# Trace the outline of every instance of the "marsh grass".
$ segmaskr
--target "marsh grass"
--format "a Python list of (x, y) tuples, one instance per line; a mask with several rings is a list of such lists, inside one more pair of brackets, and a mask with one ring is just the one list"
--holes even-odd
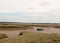
[(5, 34), (0, 34), (0, 39), (8, 38), (9, 37)]
[(13, 38), (11, 38), (0, 40), (0, 43), (60, 43), (60, 35), (55, 33), (49, 34), (42, 33), (30, 32), (26, 32), (26, 31), (22, 33), (24, 34), (20, 36), (19, 34), (17, 37)]

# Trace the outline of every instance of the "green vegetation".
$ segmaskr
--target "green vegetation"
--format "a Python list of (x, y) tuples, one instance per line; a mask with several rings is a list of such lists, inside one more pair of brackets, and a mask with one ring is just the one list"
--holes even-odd
[(23, 32), (23, 35), (20, 36), (20, 35), (14, 38), (12, 38), (4, 39), (0, 40), (0, 43), (60, 43), (60, 35), (55, 33), (51, 34), (38, 33), (34, 32)]
[(0, 34), (0, 39), (8, 38), (8, 36), (4, 34)]

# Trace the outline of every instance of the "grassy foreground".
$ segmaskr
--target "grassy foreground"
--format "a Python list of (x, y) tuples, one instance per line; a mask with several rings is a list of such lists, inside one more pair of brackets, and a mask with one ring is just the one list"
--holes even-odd
[(46, 34), (42, 33), (30, 32), (23, 32), (23, 35), (18, 36), (20, 35), (16, 36), (18, 37), (13, 38), (1, 39), (0, 38), (0, 43), (60, 43), (60, 35), (54, 33), (52, 34)]

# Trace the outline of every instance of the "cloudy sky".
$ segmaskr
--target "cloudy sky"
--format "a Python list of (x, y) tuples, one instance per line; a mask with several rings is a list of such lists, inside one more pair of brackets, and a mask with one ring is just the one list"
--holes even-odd
[(10, 22), (8, 21), (13, 22), (27, 22), (32, 23), (30, 22), (37, 23), (60, 23), (60, 0), (0, 0), (0, 21), (4, 21), (3, 22), (7, 21)]

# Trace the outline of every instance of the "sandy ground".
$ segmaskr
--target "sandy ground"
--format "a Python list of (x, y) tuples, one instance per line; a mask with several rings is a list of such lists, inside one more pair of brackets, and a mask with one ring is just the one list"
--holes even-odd
[(47, 34), (51, 33), (55, 33), (60, 34), (60, 29), (50, 28), (44, 28), (44, 30), (43, 31), (31, 30), (32, 29), (28, 30), (20, 30), (8, 31), (4, 31), (0, 30), (0, 34), (5, 34), (11, 38), (11, 37), (15, 37), (19, 35), (20, 32), (25, 31), (30, 31), (42, 33), (49, 33)]
[(49, 33), (47, 34), (51, 33), (55, 33), (60, 34), (60, 29), (56, 28), (46, 28), (42, 31), (38, 31), (38, 32), (43, 33)]
[(18, 35), (21, 31), (20, 30), (10, 31), (2, 31), (1, 29), (0, 34), (5, 34), (9, 37), (14, 37), (18, 36)]

